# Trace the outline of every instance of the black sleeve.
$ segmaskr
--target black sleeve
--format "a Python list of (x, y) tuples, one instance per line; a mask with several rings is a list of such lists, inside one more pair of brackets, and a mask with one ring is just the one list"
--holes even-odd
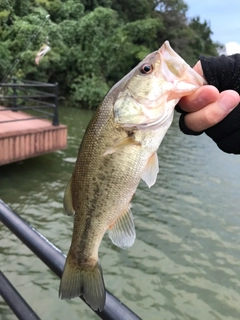
[[(202, 66), (204, 75), (208, 84), (213, 85), (221, 92), (229, 89), (237, 91), (240, 95), (240, 54), (230, 55), (232, 56), (206, 57), (201, 56), (200, 59)], [(205, 133), (215, 141), (220, 149), (228, 153), (240, 154), (240, 103), (229, 115), (216, 125), (206, 130)], [(203, 132), (197, 133), (192, 131), (187, 128), (184, 122), (184, 116), (187, 114), (183, 112), (180, 118), (179, 126), (182, 131), (187, 134), (198, 135)]]

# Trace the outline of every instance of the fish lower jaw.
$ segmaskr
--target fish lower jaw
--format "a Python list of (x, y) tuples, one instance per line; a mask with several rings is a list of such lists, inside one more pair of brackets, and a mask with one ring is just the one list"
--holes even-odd
[(163, 116), (153, 121), (146, 124), (142, 124), (138, 125), (138, 129), (141, 130), (156, 130), (161, 128), (162, 127), (166, 127), (166, 131), (170, 126), (171, 124), (173, 119), (174, 111), (170, 112), (172, 113), (167, 113)]
[(174, 107), (173, 110), (170, 112), (168, 112), (164, 113), (164, 115), (151, 121), (145, 123), (137, 124), (130, 123), (126, 124), (116, 124), (119, 125), (127, 131), (146, 130), (154, 130), (158, 129), (162, 126), (167, 126), (167, 130), (168, 129), (172, 122), (174, 113)]

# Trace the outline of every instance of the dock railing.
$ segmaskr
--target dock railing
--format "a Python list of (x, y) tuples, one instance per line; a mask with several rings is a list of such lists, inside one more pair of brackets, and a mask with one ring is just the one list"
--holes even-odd
[[(62, 275), (66, 257), (59, 249), (35, 229), (14, 212), (0, 199), (0, 221), (25, 244), (28, 248), (52, 270), (60, 279)], [(38, 317), (30, 307), (17, 292), (17, 290), (9, 282), (4, 275), (0, 273), (0, 294), (12, 310), (20, 320), (35, 320), (39, 319)], [(106, 293), (106, 301), (104, 309), (102, 312), (92, 310), (94, 311), (102, 320), (142, 320), (138, 316), (114, 296), (108, 291)]]
[(23, 111), (31, 114), (33, 116), (31, 118), (27, 117), (28, 118), (10, 120), (4, 121), (0, 121), (0, 125), (2, 123), (27, 120), (47, 118), (52, 120), (52, 125), (57, 126), (59, 125), (58, 112), (58, 83), (54, 84), (34, 81), (25, 80), (21, 80), (21, 81), (14, 77), (11, 82), (7, 83), (0, 83), (0, 105), (4, 106), (4, 108), (0, 108), (0, 113), (10, 109), (14, 112)]

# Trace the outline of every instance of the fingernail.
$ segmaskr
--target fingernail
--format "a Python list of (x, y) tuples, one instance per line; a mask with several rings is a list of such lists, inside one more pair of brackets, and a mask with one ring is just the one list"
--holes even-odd
[(223, 94), (222, 94), (219, 99), (218, 102), (219, 106), (225, 111), (228, 112), (232, 111), (235, 107), (236, 106), (235, 99), (235, 98), (229, 95)]
[(197, 99), (197, 104), (203, 106), (205, 106), (210, 103), (208, 94), (207, 94), (204, 92), (202, 92)]

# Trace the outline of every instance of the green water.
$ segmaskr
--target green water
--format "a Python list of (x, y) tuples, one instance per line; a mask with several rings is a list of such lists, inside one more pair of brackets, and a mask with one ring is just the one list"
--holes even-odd
[[(206, 137), (189, 137), (180, 133), (176, 118), (159, 150), (160, 172), (156, 184), (150, 189), (141, 182), (133, 202), (137, 238), (133, 247), (128, 250), (121, 250), (113, 245), (106, 235), (103, 239), (99, 254), (103, 269), (106, 286), (110, 291), (143, 319), (154, 320), (240, 320), (240, 156), (225, 155)], [(63, 215), (62, 202), (64, 190), (72, 172), (80, 141), (86, 126), (92, 116), (92, 112), (73, 109), (60, 109), (61, 123), (67, 124), (69, 128), (68, 145), (66, 150), (17, 163), (0, 167), (0, 198), (64, 252), (67, 253), (70, 243), (73, 218)], [(39, 316), (43, 320), (85, 320), (99, 318), (79, 299), (64, 301), (58, 299), (59, 279), (39, 260), (4, 226), (0, 224), (0, 268)], [(16, 318), (0, 297), (0, 320), (12, 320)]]

